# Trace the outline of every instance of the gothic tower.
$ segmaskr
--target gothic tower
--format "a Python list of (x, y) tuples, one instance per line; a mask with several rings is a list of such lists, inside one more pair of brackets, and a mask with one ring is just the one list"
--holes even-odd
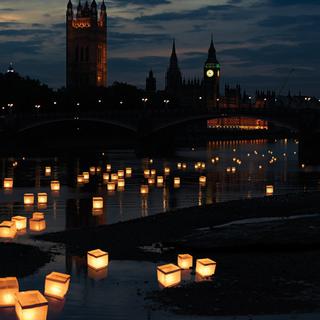
[(107, 87), (107, 21), (106, 6), (103, 0), (99, 14), (96, 1), (93, 0), (90, 6), (87, 0), (83, 5), (80, 0), (76, 12), (74, 16), (73, 3), (69, 0), (67, 7), (66, 17), (67, 45), (67, 87)]
[(213, 41), (213, 37), (212, 37), (207, 59), (204, 66), (204, 88), (205, 94), (206, 104), (208, 108), (214, 108), (218, 106), (218, 100), (220, 95), (219, 91), (220, 79), (220, 64), (217, 59), (216, 52)]
[(176, 95), (180, 92), (182, 84), (182, 77), (180, 69), (178, 63), (178, 59), (176, 54), (175, 39), (173, 42), (172, 53), (171, 55), (169, 67), (167, 71), (166, 78), (166, 91), (171, 94)]
[(152, 94), (156, 92), (156, 78), (155, 78), (152, 70), (149, 71), (149, 75), (146, 79), (146, 92)]

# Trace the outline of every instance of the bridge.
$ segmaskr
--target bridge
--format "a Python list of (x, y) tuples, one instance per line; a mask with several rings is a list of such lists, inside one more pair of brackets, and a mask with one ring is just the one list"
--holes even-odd
[(79, 123), (84, 122), (117, 127), (142, 137), (151, 135), (180, 126), (202, 120), (207, 120), (216, 118), (235, 117), (250, 117), (268, 121), (278, 126), (286, 128), (296, 132), (320, 132), (320, 110), (312, 109), (300, 109), (284, 107), (279, 107), (275, 108), (261, 108), (215, 109), (210, 111), (201, 109), (197, 110), (193, 109), (153, 110), (112, 110), (101, 112), (62, 112), (58, 113), (52, 112), (14, 113), (0, 117), (0, 133), (10, 135), (18, 135), (33, 129), (44, 127), (48, 125), (57, 125), (65, 123)]

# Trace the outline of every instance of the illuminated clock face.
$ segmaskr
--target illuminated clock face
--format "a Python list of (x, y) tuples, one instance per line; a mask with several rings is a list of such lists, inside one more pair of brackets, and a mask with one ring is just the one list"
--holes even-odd
[(206, 73), (207, 77), (209, 77), (210, 78), (214, 76), (214, 71), (210, 69), (209, 70), (208, 69)]

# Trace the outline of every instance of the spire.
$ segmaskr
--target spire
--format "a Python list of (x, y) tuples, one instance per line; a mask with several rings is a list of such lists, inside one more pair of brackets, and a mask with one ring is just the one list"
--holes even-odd
[(93, 0), (91, 4), (91, 8), (97, 8), (97, 4), (95, 0)]
[(211, 34), (211, 41), (210, 46), (208, 52), (208, 58), (207, 63), (219, 63), (216, 56), (216, 51), (214, 45), (213, 38), (213, 34)]
[(77, 16), (79, 19), (82, 15), (82, 7), (81, 0), (79, 0), (79, 2), (77, 8)]
[(104, 0), (103, 0), (101, 6), (101, 10), (105, 10), (104, 11), (106, 10), (106, 6)]
[(175, 39), (173, 39), (173, 43), (171, 56), (170, 61), (170, 68), (178, 68), (178, 61), (176, 51)]
[(69, 0), (68, 3), (67, 7), (68, 9), (72, 9), (73, 7), (71, 0)]

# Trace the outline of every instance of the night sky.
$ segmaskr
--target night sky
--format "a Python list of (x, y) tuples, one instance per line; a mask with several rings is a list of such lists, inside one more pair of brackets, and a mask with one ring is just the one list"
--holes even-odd
[[(218, 58), (222, 65), (222, 82), (234, 85), (238, 83), (251, 92), (255, 89), (269, 88), (278, 91), (283, 86), (290, 71), (294, 69), (283, 92), (286, 95), (290, 87), (294, 93), (301, 89), (306, 94), (320, 96), (319, 68), (320, 64), (320, 0), (113, 0), (108, 2), (109, 84), (116, 80), (130, 83), (143, 87), (147, 71), (151, 68), (155, 71), (158, 82), (158, 88), (162, 89), (171, 49), (172, 38), (176, 38), (179, 63), (185, 78), (201, 77), (203, 65), (207, 55), (211, 32), (213, 32)], [(65, 15), (67, 0), (0, 0), (0, 68), (3, 73), (11, 60), (20, 74), (37, 78), (53, 87), (60, 87), (64, 85), (65, 77)], [(78, 1), (73, 0), (75, 7)]]

